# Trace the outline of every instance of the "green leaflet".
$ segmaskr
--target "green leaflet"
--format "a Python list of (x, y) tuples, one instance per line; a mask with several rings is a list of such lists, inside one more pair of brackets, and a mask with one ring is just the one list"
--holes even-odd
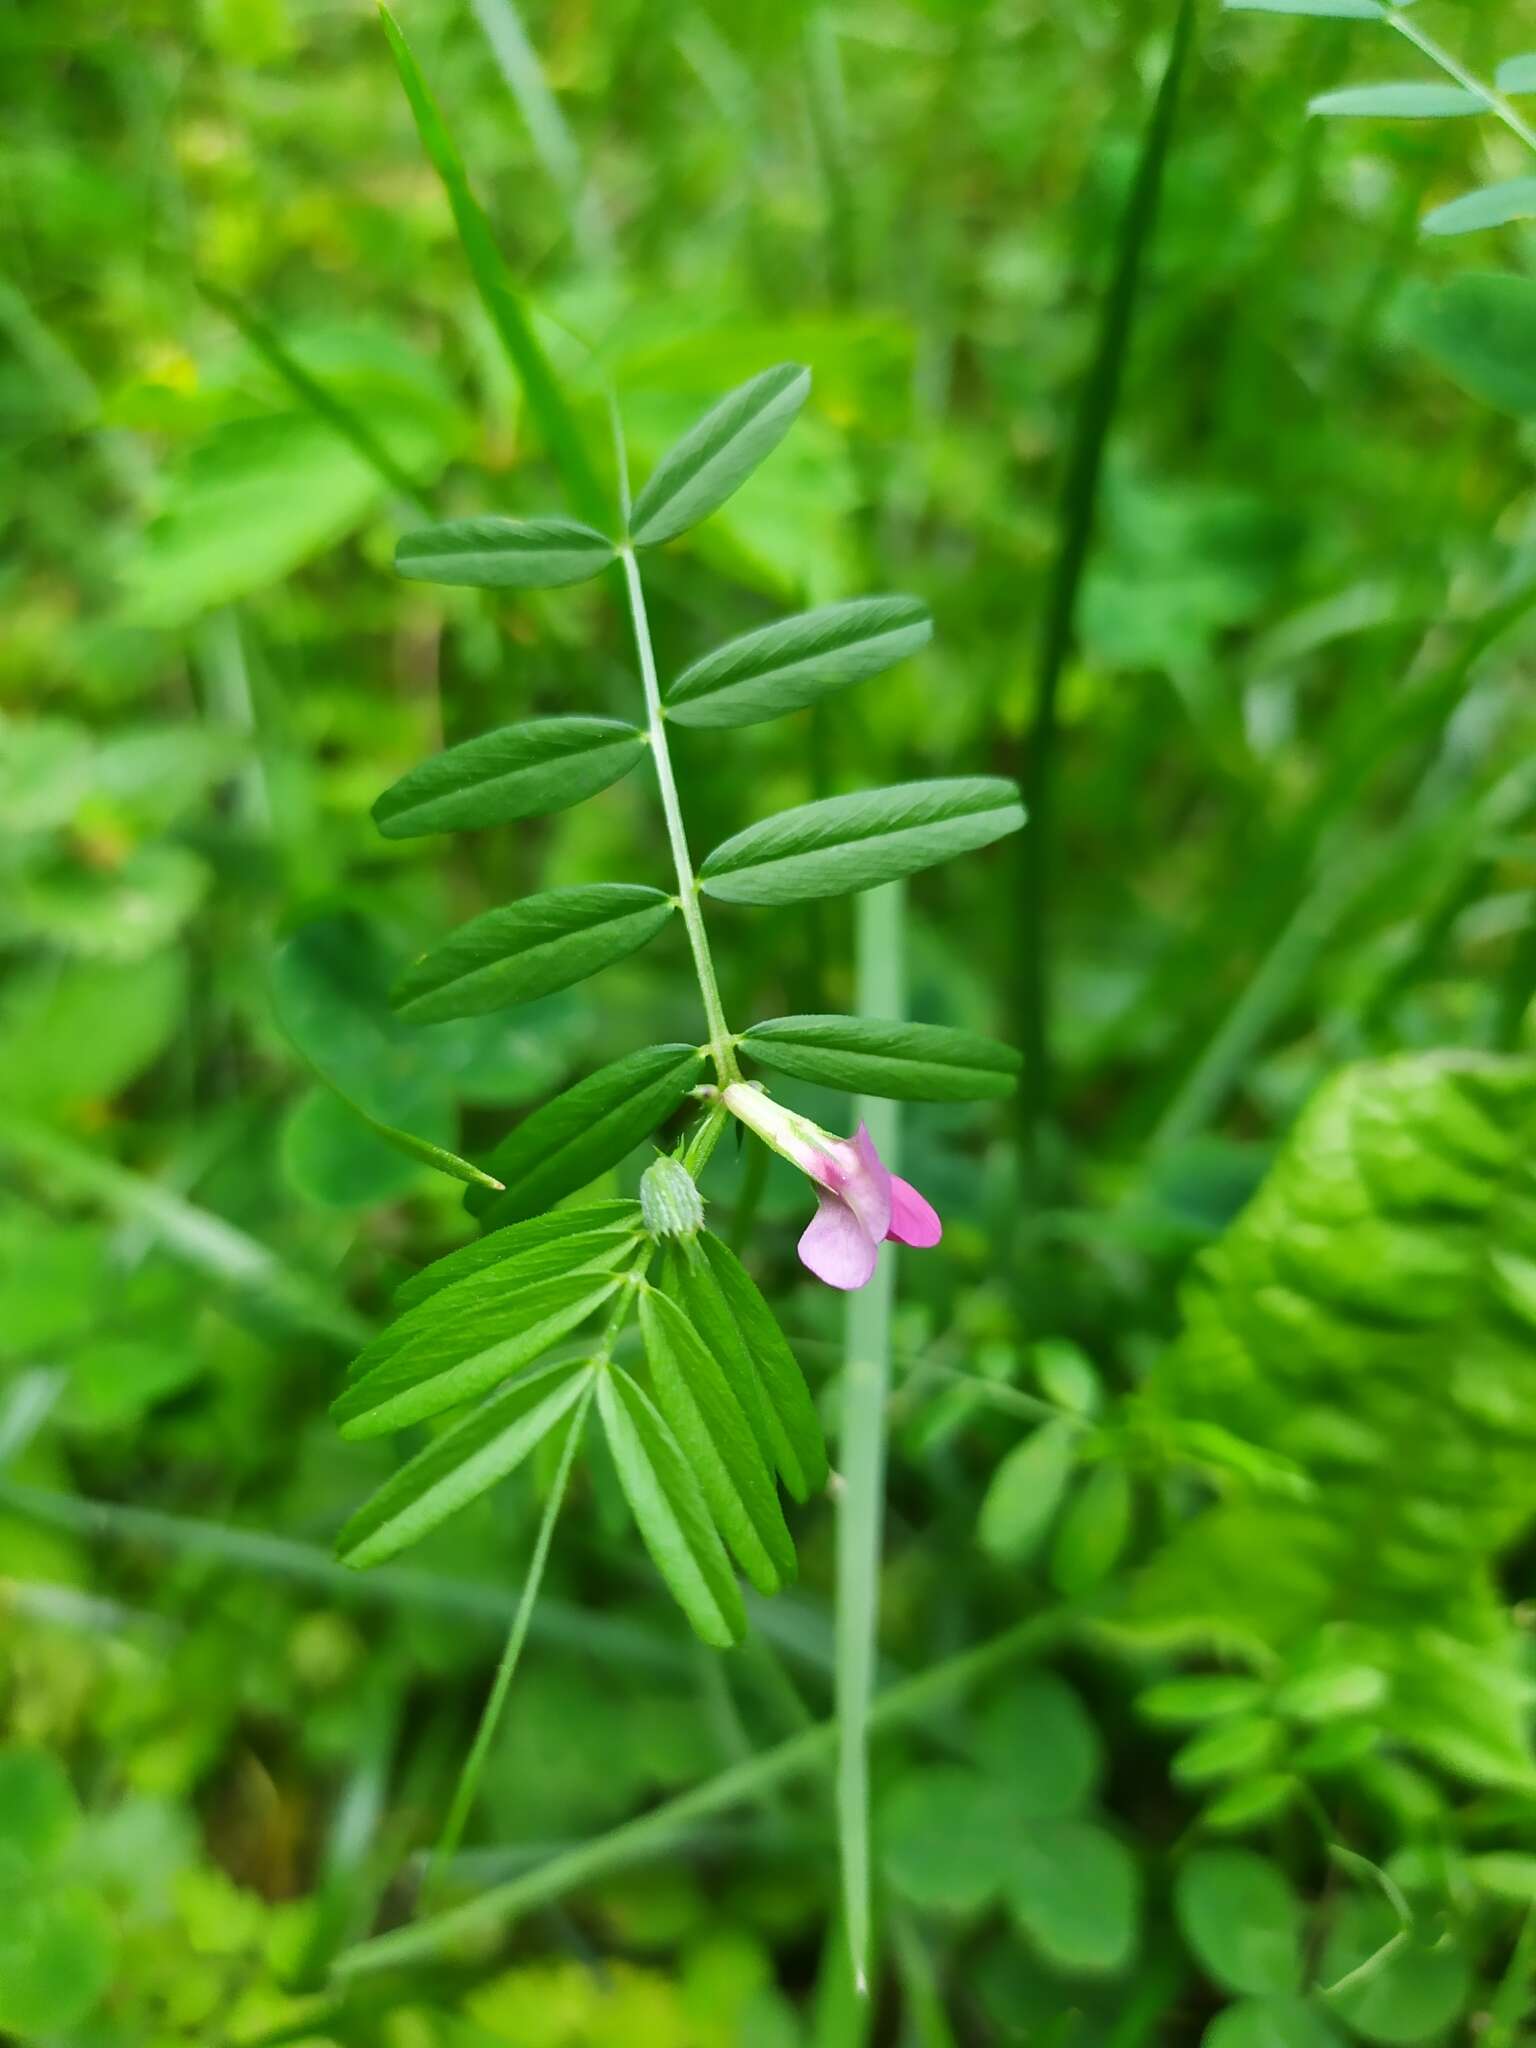
[(406, 1550), (515, 1469), (571, 1413), (591, 1380), (590, 1362), (547, 1364), (520, 1378), (429, 1445), (384, 1484), (346, 1524), (336, 1542), (341, 1561), (358, 1569), (382, 1562)]
[(1347, 19), (1380, 20), (1386, 10), (1375, 0), (1222, 0), (1226, 11), (1254, 11), (1289, 15)]
[(1498, 68), (1495, 81), (1497, 90), (1510, 97), (1536, 93), (1536, 54), (1523, 54), (1505, 60)]
[(1118, 1622), (1141, 1640), (1231, 1643), (1267, 1665), (1328, 1630), (1335, 1662), (1383, 1671), (1391, 1690), (1375, 1716), (1390, 1736), (1482, 1781), (1536, 1782), (1491, 1577), (1492, 1559), (1529, 1518), (1529, 1468), (1536, 1437), (1536, 1062), (1473, 1055), (1416, 1054), (1345, 1068), (1309, 1104), (1251, 1204), (1197, 1267), (1183, 1294), (1184, 1331), (1153, 1373), (1148, 1395), (1163, 1426), (1212, 1428), (1312, 1481), (1303, 1497), (1239, 1490), (1190, 1524), (1139, 1573)]
[(1094, 1723), (1072, 1689), (1057, 1677), (1042, 1673), (1015, 1683), (986, 1713), (973, 1762), (909, 1767), (881, 1802), (880, 1826), (885, 1874), (897, 1893), (926, 1910), (969, 1916), (996, 1902), (1005, 1903), (1025, 1940), (1053, 1969), (1073, 1974), (1113, 1974), (1125, 1968), (1135, 1954), (1140, 1916), (1140, 1881), (1135, 1862), (1119, 1840), (1093, 1817), (1091, 1803), (1100, 1762)]
[(891, 595), (829, 605), (746, 634), (704, 656), (679, 675), (665, 693), (668, 718), (685, 725), (714, 728), (743, 726), (786, 714), (887, 669), (928, 643), (933, 626), (927, 607), (918, 599)]
[(551, 367), (520, 302), (486, 216), (472, 192), (462, 159), (410, 48), (388, 8), (381, 6), (382, 23), (424, 148), (447, 193), (460, 240), (478, 292), (528, 400), (529, 410), (578, 510), (589, 520), (605, 518), (605, 495), (590, 464), (580, 432)]
[(982, 1548), (999, 1561), (1016, 1565), (1026, 1562), (1042, 1542), (1064, 1496), (1083, 1441), (1082, 1425), (1066, 1417), (1047, 1422), (1016, 1446), (998, 1466), (982, 1502), (977, 1525), (978, 1540)]
[(809, 395), (810, 372), (797, 364), (782, 364), (760, 374), (719, 401), (661, 460), (634, 502), (629, 529), (636, 546), (658, 545), (699, 523), (722, 504), (781, 441)]
[(413, 1023), (439, 1022), (525, 1002), (577, 983), (647, 944), (671, 918), (676, 902), (657, 889), (633, 884), (598, 884), (552, 890), (488, 912), (460, 928), (442, 945), (412, 965), (396, 985), (391, 998), (402, 1017)]
[(1226, 1991), (1257, 1996), (1287, 1996), (1300, 1990), (1302, 1927), (1299, 1905), (1284, 1874), (1267, 1859), (1244, 1849), (1213, 1849), (1196, 1852), (1179, 1868), (1174, 1885), (1174, 1907), (1182, 1935), (1207, 1973)]
[(592, 1074), (534, 1112), (511, 1132), (493, 1154), (491, 1165), (506, 1185), (504, 1194), (478, 1206), (487, 1225), (516, 1221), (534, 1214), (582, 1188), (625, 1157), (674, 1111), (701, 1076), (704, 1056), (699, 1048), (673, 1043), (631, 1053)]
[(663, 1579), (699, 1636), (714, 1647), (730, 1648), (745, 1635), (746, 1617), (740, 1589), (688, 1464), (662, 1419), (640, 1387), (618, 1366), (610, 1366), (600, 1374), (597, 1394), (599, 1413), (618, 1475), (642, 1537)]
[(424, 1291), (353, 1360), (346, 1373), (349, 1383), (377, 1370), (385, 1361), (408, 1347), (420, 1355), (424, 1346), (439, 1363), (468, 1351), (486, 1321), (535, 1284), (580, 1272), (608, 1272), (620, 1263), (638, 1237), (631, 1230), (594, 1228), (586, 1230), (545, 1231), (535, 1239), (488, 1258), (471, 1262), (466, 1255), (515, 1233), (501, 1232), (463, 1251), (459, 1271)]
[(396, 1312), (410, 1308), (461, 1278), (552, 1243), (579, 1235), (638, 1236), (641, 1227), (639, 1204), (633, 1201), (613, 1201), (583, 1205), (541, 1215), (491, 1233), (444, 1256), (403, 1282), (393, 1295)]
[(575, 716), (534, 721), (490, 732), (423, 761), (381, 794), (371, 809), (376, 827), (387, 839), (460, 830), (475, 830), (567, 808), (622, 778), (637, 764), (647, 745), (645, 733), (619, 720)]
[(827, 1456), (819, 1419), (804, 1378), (770, 1308), (741, 1263), (723, 1241), (706, 1231), (700, 1236), (694, 1257), (672, 1252), (664, 1263), (662, 1286), (685, 1311), (736, 1388), (762, 1450), (797, 1500), (804, 1501), (827, 1484)]
[(975, 777), (912, 783), (820, 800), (791, 809), (740, 832), (717, 847), (701, 864), (700, 881), (707, 894), (727, 901), (778, 904), (857, 891), (925, 868), (1018, 830), (1026, 821), (1015, 784), (1002, 779)]
[(529, 519), (484, 516), (439, 524), (403, 535), (395, 549), (395, 568), (403, 578), (447, 585), (504, 588), (551, 588), (586, 581), (600, 573), (614, 557), (613, 543), (583, 523), (558, 516)]
[(444, 1292), (410, 1313), (420, 1320), (404, 1339), (386, 1331), (377, 1364), (367, 1364), (374, 1347), (365, 1352), (362, 1368), (331, 1408), (344, 1438), (374, 1437), (429, 1418), (483, 1394), (572, 1332), (612, 1295), (621, 1282), (603, 1273), (575, 1273), (526, 1285), (503, 1266), (458, 1283), (451, 1304)]
[(1404, 320), (1408, 334), (1447, 373), (1476, 398), (1517, 414), (1536, 413), (1536, 280), (1512, 274), (1470, 274), (1451, 279), (1438, 289), (1417, 292), (1408, 299)]
[(1431, 211), (1421, 222), (1422, 232), (1444, 236), (1472, 232), (1536, 217), (1536, 177), (1527, 176), (1474, 190)]
[(278, 950), (272, 966), (272, 1000), (280, 1026), (317, 1077), (368, 1126), (395, 1149), (454, 1178), (490, 1192), (499, 1192), (501, 1181), (442, 1146), (403, 1127), (401, 1120), (432, 1122), (451, 1116), (451, 1104), (422, 1047), (411, 1043), (394, 1022), (382, 1000), (382, 968), (369, 929), (355, 916), (319, 918), (292, 935)]
[(975, 1035), (945, 1027), (837, 1016), (793, 1016), (751, 1025), (741, 1040), (742, 1050), (763, 1065), (799, 1079), (897, 1100), (962, 1101), (1003, 1098), (1013, 1091), (1021, 1059), (1012, 1049)]
[(1308, 113), (1316, 116), (1424, 119), (1456, 118), (1475, 115), (1487, 111), (1487, 102), (1482, 95), (1457, 86), (1425, 82), (1386, 82), (1330, 92), (1315, 97), (1308, 103)]
[(795, 1555), (769, 1470), (736, 1391), (684, 1311), (662, 1293), (648, 1287), (640, 1297), (640, 1323), (650, 1375), (652, 1397), (697, 1478), (712, 1517), (757, 1591), (772, 1594), (795, 1576)]

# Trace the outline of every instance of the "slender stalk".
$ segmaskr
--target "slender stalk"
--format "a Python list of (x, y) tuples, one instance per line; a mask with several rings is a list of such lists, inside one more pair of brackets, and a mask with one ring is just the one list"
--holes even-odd
[(423, 487), (398, 463), (365, 418), (309, 373), (266, 322), (237, 296), (208, 280), (199, 280), (198, 289), (204, 298), (230, 321), (256, 353), (260, 355), (310, 410), (347, 442), (388, 488), (405, 500), (423, 517), (433, 517), (432, 502)]
[[(431, 1956), (465, 1937), (505, 1928), (522, 1912), (543, 1905), (655, 1851), (700, 1818), (760, 1796), (767, 1789), (820, 1766), (836, 1753), (838, 1722), (829, 1719), (814, 1726), (619, 1825), (600, 1838), (563, 1851), (537, 1869), (493, 1887), (448, 1912), (374, 1938), (343, 1953), (334, 1965), (339, 1976), (353, 1977)], [(917, 1719), (1013, 1663), (1040, 1655), (1055, 1644), (1084, 1610), (1062, 1606), (1018, 1624), (993, 1639), (888, 1689), (874, 1700), (867, 1721), (871, 1731)]]
[(1520, 114), (1507, 97), (1492, 86), (1482, 82), (1419, 25), (1418, 21), (1397, 8), (1388, 7), (1383, 17), (1387, 25), (1403, 36), (1458, 85), (1482, 99), (1490, 111), (1529, 148), (1536, 152), (1536, 131)]
[[(692, 865), (668, 743), (642, 584), (633, 547), (626, 544), (619, 551), (647, 714), (647, 726), (677, 882), (678, 898), (707, 1020), (710, 1052), (722, 1087), (740, 1079), (732, 1037), (723, 1012), (715, 970), (699, 903), (699, 887)], [(629, 489), (621, 460), (621, 484), (627, 525)]]
[[(835, 1682), (838, 1731), (836, 1798), (846, 1928), (856, 1989), (867, 1996), (871, 1935), (868, 1754), (868, 1730), (877, 1648), (887, 1404), (889, 1391), (895, 1258), (884, 1252), (868, 1285), (849, 1295), (846, 1308), (837, 1528)], [(856, 901), (856, 1011), (861, 1016), (900, 1019), (905, 1007), (902, 956), (904, 888), (899, 881), (861, 894)], [(855, 1118), (866, 1125), (883, 1160), (893, 1171), (898, 1163), (900, 1112), (896, 1102), (861, 1096), (855, 1102)]]
[(547, 1565), (555, 1526), (566, 1494), (574, 1459), (596, 1386), (595, 1372), (574, 1412), (561, 1453), (559, 1465), (540, 1522), (529, 1567), (519, 1602), (469, 1755), (464, 1764), (423, 1885), (424, 1904), (439, 1894), (447, 1865), (455, 1853), (476, 1798), (484, 1770), (529, 1629)]

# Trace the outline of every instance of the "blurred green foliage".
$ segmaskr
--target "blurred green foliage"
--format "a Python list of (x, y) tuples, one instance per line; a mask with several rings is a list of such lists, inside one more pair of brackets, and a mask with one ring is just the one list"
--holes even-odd
[[(803, 1576), (726, 1659), (693, 1644), (636, 1548), (612, 1466), (584, 1461), (453, 1893), (553, 1870), (534, 1911), (417, 1969), (339, 1980), (336, 1956), (408, 1915), (527, 1564), (553, 1454), (444, 1525), (411, 1564), (355, 1576), (331, 1561), (337, 1529), (397, 1464), (388, 1446), (338, 1441), (326, 1408), (401, 1280), (472, 1234), (454, 1183), (382, 1146), (292, 1051), (273, 1010), (273, 961), (298, 925), (334, 918), (380, 965), (336, 1039), (337, 1080), (367, 1112), (484, 1160), (523, 1110), (636, 1045), (698, 1038), (680, 931), (580, 991), (467, 1024), (386, 1024), (378, 987), (454, 924), (537, 886), (669, 877), (639, 775), (575, 810), (450, 841), (379, 838), (368, 808), (422, 756), (520, 716), (636, 712), (632, 656), (606, 584), (504, 599), (397, 582), (393, 540), (422, 517), (574, 509), (476, 292), (371, 9), (337, 0), (22, 0), (0, 14), (6, 96), (0, 378), (0, 2033), (47, 2048), (334, 2043), (339, 2048), (839, 2048), (862, 2041), (1288, 2048), (1536, 2039), (1536, 1766), (1531, 1745), (1532, 1243), (1536, 575), (1530, 226), (1420, 240), (1427, 210), (1529, 168), (1516, 137), (1486, 121), (1305, 119), (1310, 96), (1429, 69), (1377, 24), (1200, 11), (1060, 699), (1050, 866), (1055, 1087), (1043, 1128), (1043, 1208), (1020, 1218), (1015, 1112), (997, 1103), (904, 1110), (905, 1167), (946, 1215), (944, 1251), (902, 1266), (882, 1599), (890, 1683), (1064, 1603), (1045, 1672), (998, 1668), (881, 1734), (875, 1752), (882, 1974), (866, 2007), (845, 1980), (828, 1797), (817, 1766), (685, 1818), (663, 1853), (627, 1868), (621, 1840), (567, 1882), (559, 1859), (827, 1715), (832, 1506), (795, 1511)], [(813, 367), (812, 407), (758, 479), (653, 568), (652, 618), (666, 674), (789, 609), (890, 589), (930, 606), (934, 642), (890, 675), (779, 723), (672, 742), (698, 850), (787, 804), (914, 776), (1017, 771), (1026, 754), (1062, 467), (1172, 10), (1151, 0), (792, 0), (405, 0), (401, 14), (606, 493), (610, 387), (640, 473), (719, 391), (784, 358)], [(1009, 843), (914, 882), (907, 942), (915, 1018), (1016, 1040), (1021, 877)], [(847, 1008), (852, 921), (836, 903), (713, 916), (731, 1016)], [(793, 1262), (804, 1194), (775, 1162), (759, 1195), (723, 1147), (705, 1191), (779, 1309), (831, 1424), (839, 1317)], [(1536, 47), (1536, 7), (1422, 0), (1412, 13), (1483, 76)], [(367, 429), (409, 494), (312, 406), (221, 293)], [(837, 1127), (844, 1099), (791, 1084), (787, 1097)], [(598, 1192), (632, 1194), (644, 1149)]]

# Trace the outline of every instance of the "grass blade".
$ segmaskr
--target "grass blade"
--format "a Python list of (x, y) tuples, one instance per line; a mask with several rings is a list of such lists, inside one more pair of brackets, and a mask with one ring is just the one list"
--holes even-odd
[(423, 145), (446, 191), (475, 285), (526, 395), (530, 409), (573, 502), (583, 517), (601, 526), (612, 514), (607, 498), (592, 467), (576, 423), (549, 362), (518, 297), (488, 219), (471, 189), (464, 163), (406, 39), (389, 8), (380, 7), (382, 22)]
[(1119, 227), (1115, 268), (1102, 310), (1094, 359), (1082, 389), (1058, 510), (1058, 543), (1037, 657), (1034, 713), (1019, 777), (1032, 827), (1020, 842), (1021, 928), (1018, 945), (1017, 1040), (1024, 1057), (1024, 1082), (1020, 1091), (1022, 1179), (1026, 1210), (1039, 1196), (1039, 1142), (1051, 1105), (1050, 1042), (1050, 906), (1053, 790), (1059, 684), (1074, 641), (1079, 592), (1092, 538), (1104, 452), (1119, 398), (1145, 256), (1156, 228), (1163, 178), (1195, 24), (1195, 0), (1180, 0), (1168, 57), (1143, 137), (1136, 173)]
[(335, 430), (376, 473), (384, 484), (430, 519), (433, 508), (429, 496), (396, 461), (365, 420), (308, 372), (260, 317), (236, 295), (204, 279), (197, 286), (203, 297), (235, 326), (246, 341), (309, 410)]

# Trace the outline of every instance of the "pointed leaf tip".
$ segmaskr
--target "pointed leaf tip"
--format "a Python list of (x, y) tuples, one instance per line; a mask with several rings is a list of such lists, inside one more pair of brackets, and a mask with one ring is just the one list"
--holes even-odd
[(630, 523), (631, 537), (636, 546), (655, 546), (698, 524), (729, 498), (782, 440), (810, 394), (810, 372), (803, 366), (788, 362), (765, 371), (721, 400), (663, 456), (634, 503)]

